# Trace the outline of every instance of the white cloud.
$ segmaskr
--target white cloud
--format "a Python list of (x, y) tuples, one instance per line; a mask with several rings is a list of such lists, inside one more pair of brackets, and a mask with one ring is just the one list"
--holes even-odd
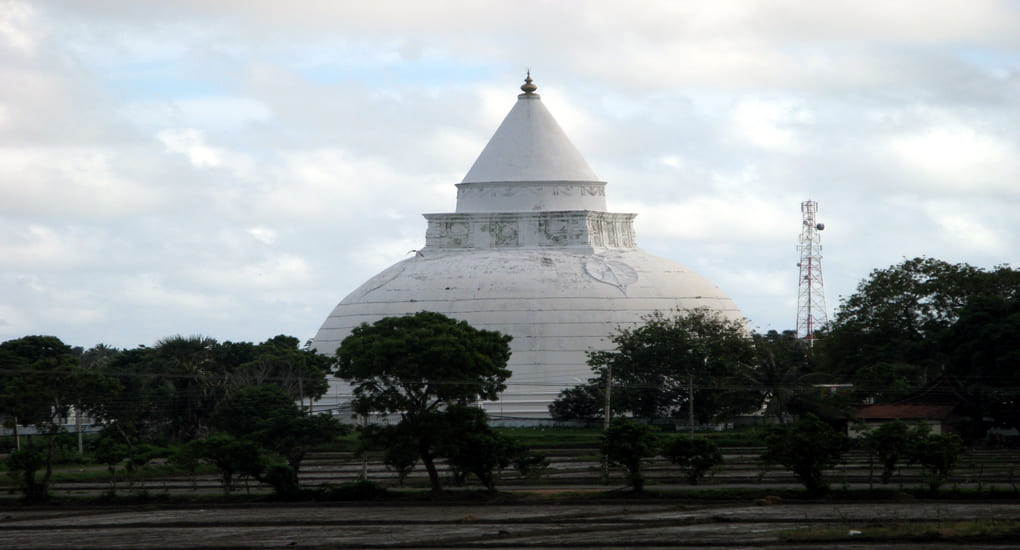
[(217, 97), (199, 97), (168, 100), (144, 100), (131, 102), (120, 109), (119, 114), (127, 121), (140, 126), (155, 128), (178, 127), (186, 129), (199, 128), (218, 131), (242, 129), (254, 123), (266, 123), (272, 119), (272, 113), (268, 106), (259, 100), (251, 98)]
[(0, 227), (4, 228), (5, 238), (0, 243), (0, 268), (14, 272), (22, 272), (40, 270), (67, 270), (81, 268), (98, 261), (89, 253), (94, 249), (95, 243), (89, 242), (90, 237), (75, 229), (64, 230), (41, 224), (30, 224), (26, 226), (16, 223), (0, 222)]
[(612, 210), (636, 212), (639, 244), (697, 270), (722, 286), (757, 325), (792, 329), (796, 251), (800, 201), (813, 197), (822, 208), (830, 308), (872, 269), (921, 254), (985, 266), (1020, 261), (1020, 116), (1020, 7), (1011, 2), (943, 0), (837, 3), (796, 1), (669, 2), (497, 3), (462, 0), (439, 5), (267, 0), (144, 3), (126, 2), (0, 1), (0, 245), (0, 339), (22, 336), (26, 330), (65, 335), (70, 343), (132, 345), (180, 332), (254, 341), (283, 332), (309, 338), (337, 299), (424, 242), (423, 212), (453, 211), (457, 184), (513, 103), (525, 70), (531, 67), (543, 100), (607, 186)]
[(1004, 191), (1015, 195), (1020, 192), (1016, 178), (1020, 171), (1019, 151), (1004, 140), (995, 136), (981, 133), (963, 124), (945, 124), (894, 137), (890, 141), (890, 148), (908, 168), (922, 176), (917, 183), (921, 185), (934, 183), (944, 188), (965, 192), (973, 192), (983, 189), (991, 191)]
[(34, 12), (29, 4), (10, 0), (0, 1), (0, 43), (5, 42), (11, 47), (24, 53), (32, 53), (36, 46), (36, 41), (29, 29), (34, 23)]
[(270, 290), (274, 289), (286, 292), (288, 288), (305, 284), (309, 276), (309, 267), (306, 261), (300, 257), (288, 254), (281, 254), (250, 263), (243, 263), (235, 259), (210, 265), (196, 266), (188, 276), (205, 287), (236, 293), (241, 290), (250, 290), (255, 289)]
[(934, 222), (939, 230), (935, 236), (957, 249), (992, 257), (1003, 257), (1009, 253), (1012, 235), (1003, 232), (999, 226), (1001, 218), (997, 216), (989, 216), (999, 208), (995, 206), (985, 206), (968, 202), (929, 200), (921, 204), (922, 209)]
[(0, 147), (0, 190), (5, 198), (0, 203), (0, 213), (13, 217), (63, 214), (62, 221), (86, 218), (123, 216), (149, 210), (158, 206), (164, 199), (160, 191), (121, 172), (121, 168), (133, 162), (129, 158), (134, 152), (131, 147), (120, 149), (100, 149), (88, 147), (58, 147)]
[(118, 302), (145, 308), (158, 315), (160, 311), (174, 311), (178, 314), (205, 314), (215, 311), (220, 312), (230, 305), (230, 300), (223, 295), (214, 295), (174, 287), (167, 284), (162, 275), (150, 272), (132, 275), (126, 278), (117, 298)]
[(263, 244), (272, 245), (277, 241), (277, 233), (274, 229), (266, 227), (250, 227), (247, 231), (250, 235)]
[(800, 136), (794, 127), (810, 124), (813, 118), (809, 111), (790, 100), (767, 100), (759, 98), (750, 98), (741, 102), (734, 108), (732, 116), (733, 131), (738, 139), (744, 139), (756, 146), (780, 152), (796, 153), (802, 145)]
[(762, 185), (757, 176), (752, 173), (741, 173), (734, 177), (717, 174), (709, 184), (693, 190), (690, 194), (678, 193), (669, 199), (658, 202), (639, 202), (618, 204), (617, 208), (622, 211), (639, 213), (636, 223), (640, 235), (648, 233), (663, 237), (712, 242), (724, 241), (745, 243), (782, 238), (788, 235), (790, 231), (788, 208), (791, 198), (782, 196), (766, 197), (755, 193), (751, 190)]
[(184, 154), (194, 166), (202, 168), (207, 167), (216, 167), (221, 165), (223, 154), (222, 150), (208, 146), (201, 131), (191, 128), (184, 128), (180, 129), (167, 129), (158, 133), (157, 138), (165, 145), (168, 152)]
[(37, 331), (33, 330), (33, 326), (27, 317), (25, 308), (20, 304), (14, 304), (0, 303), (0, 334), (11, 335), (27, 335)]

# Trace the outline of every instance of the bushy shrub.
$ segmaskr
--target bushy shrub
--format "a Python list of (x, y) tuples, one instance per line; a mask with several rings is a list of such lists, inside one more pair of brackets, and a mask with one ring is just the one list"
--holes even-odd
[(866, 450), (882, 464), (883, 470), (881, 476), (881, 483), (888, 484), (900, 460), (906, 456), (910, 435), (909, 427), (903, 421), (897, 420), (892, 422), (887, 422), (874, 429), (869, 431), (861, 438), (861, 442)]
[(41, 502), (49, 499), (48, 484), (49, 475), (44, 475), (42, 479), (37, 478), (36, 473), (47, 466), (47, 460), (45, 454), (42, 450), (32, 447), (28, 447), (12, 452), (6, 460), (6, 464), (9, 476), (16, 481), (26, 501), (31, 502)]
[(619, 418), (614, 420), (603, 436), (602, 441), (602, 452), (611, 464), (622, 466), (627, 472), (628, 482), (635, 492), (642, 492), (645, 481), (642, 470), (642, 464), (644, 460), (657, 455), (657, 441), (654, 428), (626, 418)]
[(956, 465), (964, 447), (962, 439), (954, 433), (930, 434), (930, 427), (926, 424), (920, 424), (911, 434), (907, 446), (907, 456), (909, 461), (920, 465), (926, 482), (932, 492), (936, 492), (947, 479)]
[(780, 464), (790, 469), (803, 483), (809, 494), (821, 494), (828, 491), (828, 486), (823, 477), (823, 470), (839, 463), (848, 447), (848, 439), (846, 435), (832, 427), (815, 416), (810, 414), (789, 425), (771, 427), (764, 437), (766, 449), (760, 459), (767, 464)]
[(545, 453), (528, 451), (520, 453), (514, 460), (514, 467), (518, 473), (530, 479), (537, 479), (547, 470), (552, 461), (547, 457)]
[(711, 469), (723, 463), (723, 456), (717, 445), (707, 439), (701, 438), (676, 437), (666, 441), (661, 454), (675, 464), (679, 465), (684, 471), (689, 483), (695, 485)]

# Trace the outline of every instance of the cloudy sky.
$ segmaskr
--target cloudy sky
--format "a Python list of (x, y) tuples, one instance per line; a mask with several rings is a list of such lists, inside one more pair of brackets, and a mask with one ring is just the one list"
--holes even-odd
[(281, 333), (309, 339), (339, 300), (369, 277), (424, 244), (424, 212), (453, 212), (457, 184), (515, 101), (524, 73), (530, 67), (544, 102), (607, 186), (610, 211), (637, 212), (638, 241), (644, 250), (685, 264), (723, 287), (758, 330), (795, 328), (800, 202), (815, 199), (823, 222), (824, 276), (829, 312), (871, 271), (920, 255), (986, 267), (1020, 260), (1020, 2), (975, 0), (846, 2), (456, 1), (39, 1), (0, 0), (0, 341), (31, 334), (54, 334), (70, 345), (132, 347), (177, 334), (257, 342)]

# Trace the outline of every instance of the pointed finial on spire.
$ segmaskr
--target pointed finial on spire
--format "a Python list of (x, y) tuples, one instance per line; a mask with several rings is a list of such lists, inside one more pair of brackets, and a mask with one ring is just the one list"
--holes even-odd
[(530, 70), (529, 68), (525, 79), (525, 83), (519, 88), (525, 93), (520, 95), (519, 97), (530, 96), (539, 97), (535, 92), (537, 89), (537, 85), (533, 84), (533, 80), (530, 76)]

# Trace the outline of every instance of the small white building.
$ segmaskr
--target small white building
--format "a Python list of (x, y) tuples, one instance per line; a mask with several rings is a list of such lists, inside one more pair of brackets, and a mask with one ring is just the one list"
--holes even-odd
[[(587, 380), (592, 374), (586, 362), (588, 351), (611, 349), (610, 339), (619, 327), (636, 326), (649, 312), (709, 308), (732, 320), (744, 320), (738, 308), (718, 286), (682, 265), (646, 253), (637, 247), (633, 224), (636, 214), (606, 212), (605, 183), (598, 178), (543, 104), (529, 75), (515, 104), (458, 187), (456, 212), (427, 214), (426, 245), (414, 255), (381, 272), (345, 297), (323, 323), (311, 345), (321, 353), (332, 354), (354, 327), (383, 318), (430, 310), (463, 320), (480, 329), (496, 330), (513, 336), (509, 366), (513, 374), (500, 401), (483, 404), (490, 415), (514, 418), (549, 418), (548, 406), (562, 390)], [(339, 406), (350, 399), (350, 388), (336, 380), (324, 406)]]

